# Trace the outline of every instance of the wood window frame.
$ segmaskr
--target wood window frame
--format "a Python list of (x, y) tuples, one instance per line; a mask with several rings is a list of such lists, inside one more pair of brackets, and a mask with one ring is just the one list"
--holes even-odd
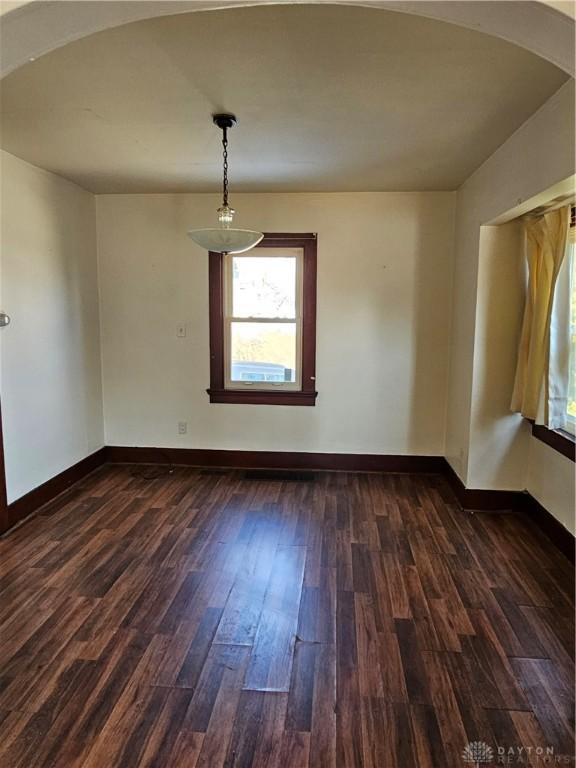
[(576, 462), (576, 443), (574, 437), (562, 430), (552, 430), (545, 426), (532, 422), (532, 433), (533, 437), (546, 444), (572, 461)]
[(225, 345), (224, 328), (225, 306), (225, 256), (221, 253), (209, 252), (209, 330), (210, 352), (210, 386), (207, 390), (211, 403), (254, 404), (265, 405), (314, 406), (317, 398), (316, 383), (316, 299), (317, 277), (317, 237), (315, 233), (265, 233), (263, 240), (255, 247), (276, 248), (301, 248), (303, 253), (302, 296), (301, 384), (300, 390), (231, 389), (225, 387)]

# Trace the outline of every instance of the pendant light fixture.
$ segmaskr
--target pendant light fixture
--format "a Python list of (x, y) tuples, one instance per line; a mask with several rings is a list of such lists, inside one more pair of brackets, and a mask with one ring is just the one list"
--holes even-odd
[(235, 211), (228, 203), (228, 144), (227, 131), (236, 124), (236, 117), (231, 114), (217, 114), (213, 116), (213, 121), (223, 132), (222, 142), (223, 150), (223, 198), (222, 205), (217, 210), (220, 227), (197, 229), (188, 231), (188, 236), (197, 244), (209, 251), (224, 253), (239, 253), (249, 250), (260, 242), (264, 237), (263, 233), (249, 230), (231, 228)]

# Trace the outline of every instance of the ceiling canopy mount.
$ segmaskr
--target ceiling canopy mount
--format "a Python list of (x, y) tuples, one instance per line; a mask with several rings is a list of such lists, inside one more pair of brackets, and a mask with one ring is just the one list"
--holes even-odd
[(224, 131), (233, 127), (237, 124), (237, 119), (235, 115), (230, 113), (219, 113), (212, 116), (213, 122), (217, 127)]

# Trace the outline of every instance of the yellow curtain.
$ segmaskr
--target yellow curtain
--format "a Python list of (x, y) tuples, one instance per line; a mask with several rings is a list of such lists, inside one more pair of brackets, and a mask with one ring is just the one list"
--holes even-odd
[(550, 323), (556, 280), (566, 251), (568, 230), (570, 218), (570, 205), (529, 220), (525, 227), (529, 279), (511, 408), (515, 412), (521, 413), (525, 418), (536, 419), (540, 397), (543, 384), (547, 384), (547, 374), (549, 362)]

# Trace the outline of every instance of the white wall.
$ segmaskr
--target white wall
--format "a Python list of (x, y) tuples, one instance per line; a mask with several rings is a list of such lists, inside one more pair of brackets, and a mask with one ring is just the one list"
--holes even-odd
[(453, 468), (468, 487), (508, 488), (513, 483), (509, 478), (484, 472), (481, 459), (488, 447), (484, 441), (485, 435), (479, 435), (484, 447), (476, 453), (478, 459), (470, 463), (469, 456), (472, 445), (479, 437), (475, 429), (471, 429), (474, 376), (484, 376), (482, 366), (474, 370), (480, 245), (480, 228), (505, 212), (514, 208), (574, 173), (574, 82), (570, 81), (564, 86), (481, 166), (458, 191), (456, 225), (453, 330), (449, 385), (446, 455)]
[(0, 297), (2, 309), (12, 316), (10, 327), (0, 330), (1, 390), (8, 500), (13, 501), (94, 451), (103, 445), (101, 383), (94, 196), (71, 183), (2, 152), (1, 288)]
[(527, 489), (531, 494), (535, 498), (567, 528), (574, 534), (576, 533), (575, 516), (576, 507), (575, 486), (575, 463), (546, 444), (530, 436), (529, 445), (527, 483)]
[[(97, 202), (106, 442), (110, 444), (291, 451), (443, 455), (447, 366), (449, 352), (454, 193), (327, 194), (240, 194), (232, 200), (239, 213), (238, 225), (270, 231), (318, 231), (318, 271), (317, 382), (319, 393), (316, 407), (292, 407), (210, 404), (205, 390), (209, 383), (207, 256), (186, 237), (187, 229), (212, 223), (219, 200), (215, 195), (99, 195)], [(177, 323), (187, 322), (188, 337), (175, 338)], [(188, 421), (188, 435), (177, 436), (177, 421)]]

